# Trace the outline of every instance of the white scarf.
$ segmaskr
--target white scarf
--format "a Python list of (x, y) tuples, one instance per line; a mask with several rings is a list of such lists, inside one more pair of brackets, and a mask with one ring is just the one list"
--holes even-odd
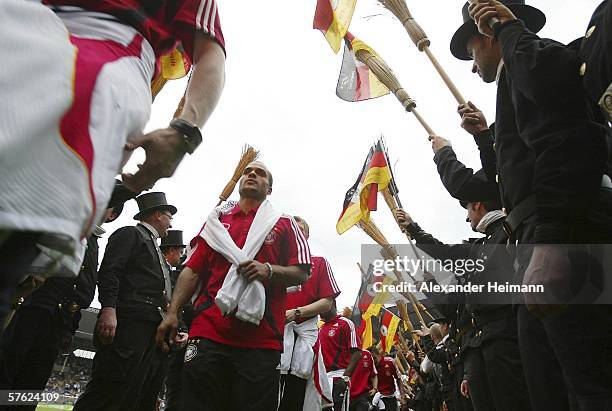
[(495, 210), (489, 212), (482, 217), (476, 228), (476, 231), (485, 234), (486, 230), (490, 224), (504, 217), (506, 215), (500, 210)]
[(256, 280), (248, 283), (245, 278), (237, 273), (237, 266), (241, 263), (249, 260), (253, 260), (259, 251), (267, 235), (273, 228), (281, 216), (280, 212), (276, 211), (267, 199), (259, 207), (248, 233), (243, 249), (238, 248), (226, 229), (219, 220), (219, 209), (215, 208), (210, 214), (201, 233), (202, 238), (207, 242), (209, 246), (222, 255), (232, 264), (215, 299), (216, 304), (224, 315), (228, 315), (237, 308), (236, 318), (258, 325), (263, 317), (265, 309), (265, 289), (261, 281)]

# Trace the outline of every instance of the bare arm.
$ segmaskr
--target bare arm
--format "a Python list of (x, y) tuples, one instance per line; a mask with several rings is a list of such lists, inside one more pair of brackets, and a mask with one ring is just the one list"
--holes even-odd
[[(186, 91), (184, 107), (178, 118), (182, 119), (201, 128), (206, 122), (214, 110), (219, 99), (225, 82), (225, 56), (221, 46), (205, 34), (199, 32), (195, 34), (193, 67), (191, 77)], [(185, 155), (187, 147), (184, 142), (182, 134), (173, 128), (167, 127), (139, 136), (126, 144), (126, 150), (131, 151), (139, 147), (145, 148), (146, 159), (135, 174), (123, 174), (123, 183), (134, 192), (140, 192), (145, 189), (152, 187), (158, 179), (172, 176)]]
[(357, 348), (355, 348), (351, 349), (352, 352), (350, 360), (348, 365), (346, 369), (345, 368), (344, 376), (351, 376), (361, 356), (361, 350)]
[(220, 45), (204, 33), (198, 32), (195, 34), (194, 51), (194, 62), (192, 74), (186, 91), (184, 107), (182, 112), (178, 117), (198, 126), (202, 128), (214, 110), (221, 95), (225, 80), (225, 55)]
[[(299, 308), (300, 310), (301, 317), (308, 318), (314, 317), (320, 314), (327, 312), (331, 310), (334, 299), (333, 297), (327, 297), (318, 300), (312, 303)], [(291, 310), (287, 310), (287, 321), (295, 321), (295, 313), (293, 309)]]
[(181, 272), (174, 290), (171, 303), (165, 317), (159, 326), (155, 337), (157, 345), (165, 352), (170, 351), (170, 343), (176, 339), (179, 322), (178, 319), (178, 312), (189, 300), (194, 293), (196, 289), (199, 278), (198, 274), (188, 267), (185, 267)]
[[(271, 281), (287, 286), (293, 286), (303, 284), (308, 280), (310, 273), (310, 265), (298, 265), (286, 266), (272, 265), (272, 274)], [(255, 260), (242, 262), (238, 267), (238, 273), (245, 276), (248, 282), (258, 279), (262, 281), (268, 278), (270, 273), (268, 265)]]

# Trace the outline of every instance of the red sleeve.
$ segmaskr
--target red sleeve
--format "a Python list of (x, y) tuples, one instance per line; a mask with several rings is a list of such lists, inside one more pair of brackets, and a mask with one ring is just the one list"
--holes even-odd
[(309, 247), (306, 239), (293, 218), (286, 216), (280, 217), (288, 219), (288, 226), (285, 237), (285, 250), (287, 253), (287, 266), (298, 265), (311, 265), (311, 257)]
[(181, 2), (173, 21), (180, 36), (184, 47), (191, 57), (193, 54), (193, 35), (194, 31), (201, 31), (205, 33), (218, 43), (225, 53), (225, 42), (221, 26), (217, 4), (216, 0), (186, 0)]
[(372, 355), (370, 355), (369, 358), (371, 365), (371, 376), (379, 374), (378, 373), (378, 372)]
[(200, 274), (205, 272), (207, 256), (209, 247), (205, 240), (198, 236), (190, 242), (192, 248), (185, 262), (185, 266), (190, 268), (195, 272)]
[(317, 272), (318, 279), (317, 286), (318, 299), (331, 297), (336, 298), (340, 294), (340, 290), (335, 280), (331, 267), (326, 259), (320, 256), (321, 264), (317, 264), (318, 267)]

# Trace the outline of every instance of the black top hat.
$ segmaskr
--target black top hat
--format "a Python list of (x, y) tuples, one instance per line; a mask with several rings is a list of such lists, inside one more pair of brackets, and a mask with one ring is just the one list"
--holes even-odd
[(135, 220), (139, 220), (148, 213), (159, 210), (164, 210), (169, 211), (173, 216), (177, 211), (177, 207), (167, 204), (165, 193), (161, 192), (151, 192), (149, 193), (143, 194), (137, 197), (136, 200), (139, 208), (139, 212), (133, 217)]
[[(454, 33), (450, 46), (451, 52), (456, 58), (463, 60), (472, 60), (467, 51), (467, 43), (473, 35), (479, 34), (478, 28), (469, 15), (468, 9), (469, 3), (466, 3), (463, 7), (462, 11), (464, 24)], [(525, 0), (498, 0), (511, 10), (518, 19), (523, 20), (528, 29), (536, 33), (541, 30), (546, 21), (545, 15), (538, 9), (525, 4)]]
[(183, 234), (182, 230), (168, 230), (166, 238), (162, 238), (160, 248), (173, 247), (187, 247), (183, 242)]

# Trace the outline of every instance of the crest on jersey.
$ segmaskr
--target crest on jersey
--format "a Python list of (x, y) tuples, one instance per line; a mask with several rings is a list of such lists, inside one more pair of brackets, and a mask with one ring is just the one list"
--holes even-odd
[(274, 229), (269, 232), (264, 241), (266, 244), (270, 244), (275, 242), (277, 238), (278, 234), (276, 229)]
[(330, 337), (332, 337), (336, 334), (336, 330), (335, 329), (331, 329), (328, 333), (329, 338)]
[(198, 351), (196, 345), (192, 343), (189, 343), (186, 348), (184, 359), (184, 362), (187, 362), (191, 360), (196, 356)]
[(227, 230), (231, 229), (230, 228), (230, 224), (228, 223), (222, 223), (223, 227)]

